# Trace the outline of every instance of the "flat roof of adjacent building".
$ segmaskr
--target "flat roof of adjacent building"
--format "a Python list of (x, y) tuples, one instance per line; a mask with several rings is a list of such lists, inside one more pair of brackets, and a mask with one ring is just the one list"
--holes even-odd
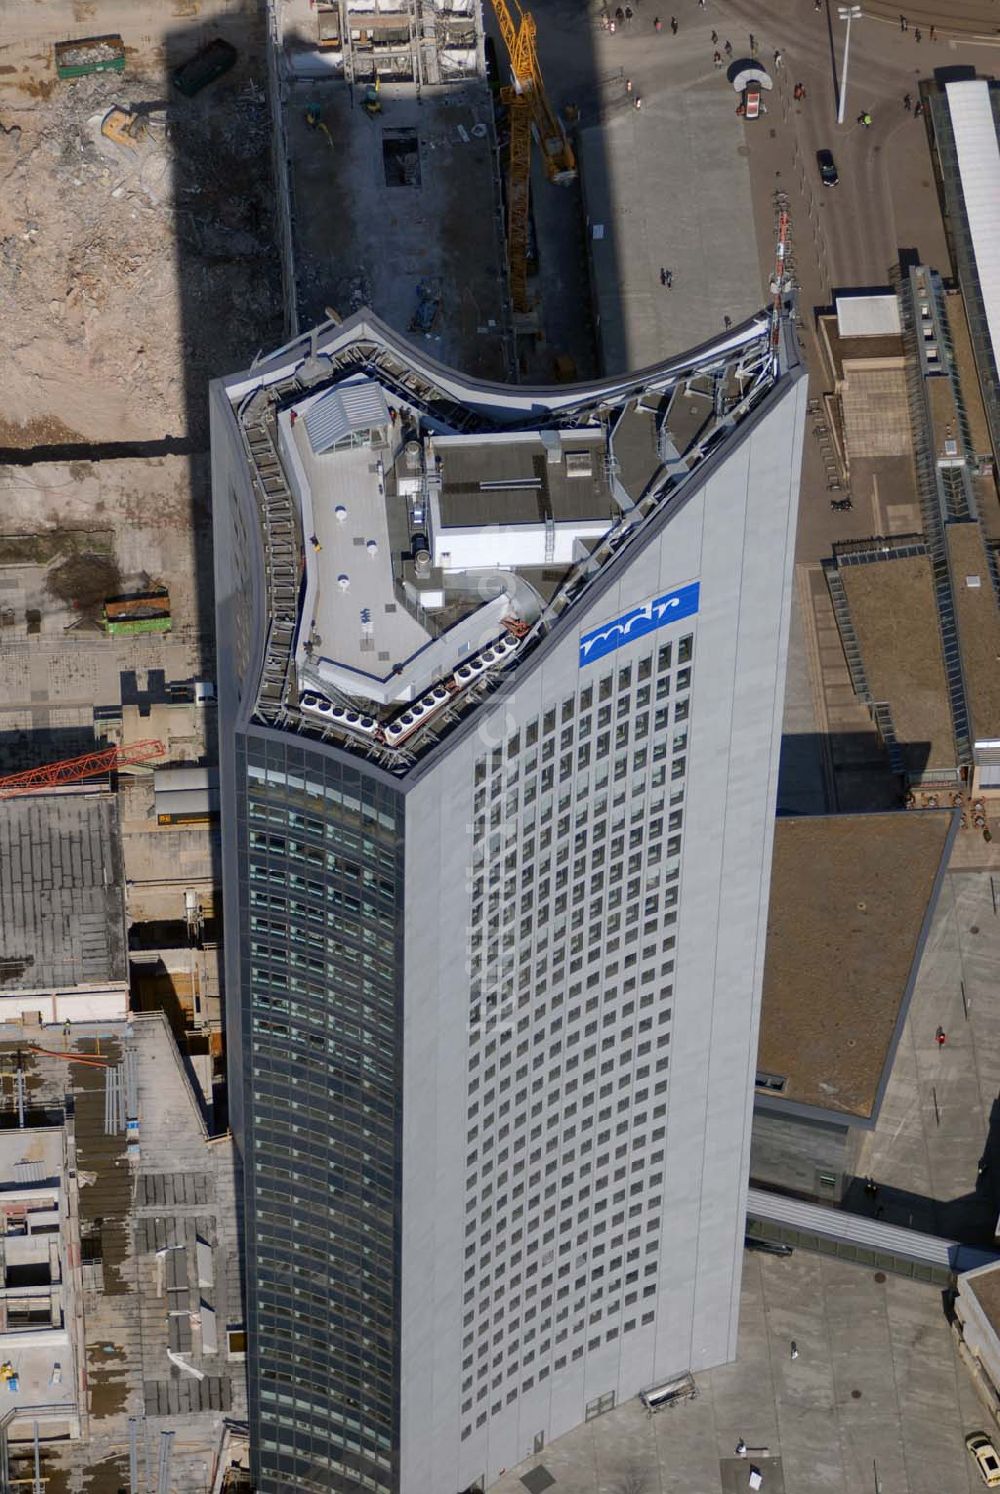
[(849, 1116), (871, 1118), (918, 963), (925, 926), (932, 910), (954, 819), (950, 809), (836, 816), (779, 818), (776, 824), (757, 1071), (785, 1081), (781, 1091), (768, 1089), (768, 1100), (796, 1102)]
[(124, 887), (117, 804), (110, 793), (34, 793), (0, 802), (0, 993), (125, 982), (127, 978)]
[(996, 1334), (1000, 1337), (1000, 1261), (964, 1274), (961, 1279), (961, 1293), (974, 1296), (985, 1316)]
[(901, 368), (904, 360), (904, 349), (902, 336), (900, 332), (863, 336), (846, 336), (841, 332), (838, 316), (827, 312), (817, 317), (817, 324), (827, 348), (832, 372), (837, 379), (845, 377), (845, 370), (853, 363), (898, 363)]
[(971, 522), (949, 524), (945, 530), (966, 693), (974, 739), (1000, 739), (1000, 617), (987, 554), (979, 524)]
[(956, 751), (931, 560), (928, 554), (894, 554), (888, 550), (883, 557), (867, 559), (864, 564), (838, 564), (872, 700), (889, 704), (895, 731), (909, 770), (917, 774), (929, 768), (954, 768)]
[[(126, 1480), (130, 1417), (148, 1417), (154, 1457), (161, 1432), (173, 1432), (172, 1488), (206, 1489), (206, 1467), (216, 1467), (228, 1423), (246, 1421), (246, 1389), (242, 1349), (231, 1353), (227, 1330), (243, 1328), (232, 1140), (208, 1136), (204, 1118), (165, 1016), (158, 1012), (134, 1014), (128, 1024), (74, 1024), (69, 1035), (50, 1029), (36, 1030), (30, 1047), (20, 1026), (0, 1027), (0, 1069), (9, 1073), (20, 1053), (25, 1067), (29, 1109), (59, 1113), (71, 1096), (76, 1147), (84, 1185), (79, 1190), (79, 1230), (85, 1253), (69, 1263), (87, 1294), (81, 1343), (89, 1417), (86, 1438), (42, 1444), (42, 1470), (50, 1489), (114, 1490)], [(132, 1049), (139, 1123), (136, 1144), (122, 1126), (107, 1127), (106, 1102), (109, 1078)], [(8, 1148), (33, 1147), (34, 1128), (9, 1131)], [(14, 1118), (11, 1084), (0, 1089), (0, 1116), (8, 1126)], [(11, 1452), (21, 1460), (14, 1472), (31, 1477), (31, 1443)], [(72, 1394), (78, 1387), (65, 1353), (55, 1352), (63, 1367), (62, 1385)], [(182, 1357), (198, 1374), (179, 1372), (168, 1351)]]

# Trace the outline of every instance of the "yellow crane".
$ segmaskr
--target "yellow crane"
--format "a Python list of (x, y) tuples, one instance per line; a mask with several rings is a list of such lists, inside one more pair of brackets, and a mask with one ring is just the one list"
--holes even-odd
[(560, 185), (571, 183), (577, 176), (575, 156), (563, 128), (547, 96), (535, 46), (537, 28), (533, 16), (513, 0), (518, 19), (516, 24), (506, 0), (491, 0), (508, 54), (513, 84), (501, 90), (501, 98), (508, 108), (510, 127), (510, 152), (508, 178), (508, 254), (514, 315), (525, 316), (533, 309), (527, 286), (527, 256), (529, 225), (531, 147), (531, 129), (535, 126), (548, 179)]

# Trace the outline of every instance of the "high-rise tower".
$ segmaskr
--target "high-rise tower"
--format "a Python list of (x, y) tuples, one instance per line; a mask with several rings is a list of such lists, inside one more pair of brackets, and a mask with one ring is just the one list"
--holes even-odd
[(603, 1408), (671, 1375), (725, 1362), (735, 1349), (752, 1094), (780, 734), (805, 386), (786, 324), (762, 316), (686, 356), (627, 378), (547, 390), (465, 381), (363, 313), (301, 339), (213, 390), (212, 413), (231, 1110), (244, 1179), (252, 1437), (261, 1494), (299, 1490), (458, 1494)]

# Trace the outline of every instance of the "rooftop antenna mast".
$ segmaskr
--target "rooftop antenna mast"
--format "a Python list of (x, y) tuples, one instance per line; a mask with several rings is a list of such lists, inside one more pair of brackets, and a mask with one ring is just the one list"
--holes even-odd
[(777, 223), (775, 261), (770, 287), (772, 302), (770, 336), (770, 349), (772, 364), (772, 373), (776, 376), (779, 370), (780, 327), (784, 299), (792, 283), (789, 260), (790, 242), (790, 215), (785, 194), (779, 194), (777, 201)]

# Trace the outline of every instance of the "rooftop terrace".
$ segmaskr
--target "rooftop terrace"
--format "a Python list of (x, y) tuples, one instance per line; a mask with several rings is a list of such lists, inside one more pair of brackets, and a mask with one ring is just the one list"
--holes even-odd
[(222, 387), (245, 453), (264, 544), (268, 638), (257, 706), (261, 719), (332, 736), (401, 770), (533, 648), (691, 476), (734, 434), (794, 360), (783, 328), (763, 314), (686, 357), (620, 379), (547, 389), (482, 383), (448, 370), (401, 341), (368, 313), (360, 313), (347, 323), (323, 326)]

